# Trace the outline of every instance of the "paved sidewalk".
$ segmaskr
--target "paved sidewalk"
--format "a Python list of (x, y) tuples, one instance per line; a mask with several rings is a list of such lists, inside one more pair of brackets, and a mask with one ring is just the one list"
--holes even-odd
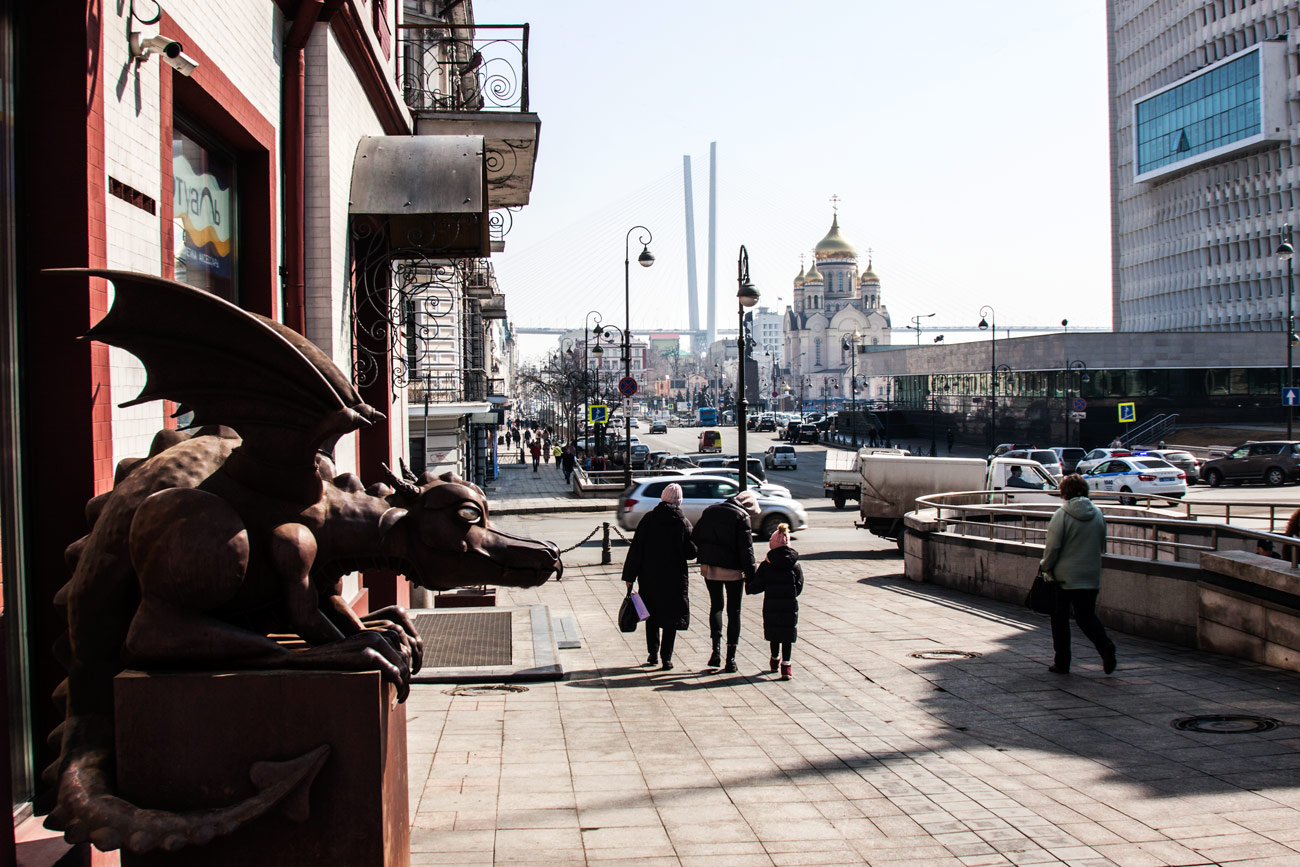
[[(692, 630), (679, 635), (675, 672), (646, 670), (643, 632), (623, 636), (613, 623), (623, 590), (614, 567), (574, 567), (560, 583), (504, 593), (509, 604), (546, 603), (554, 615), (574, 614), (584, 639), (582, 649), (561, 651), (568, 679), (500, 697), (451, 697), (439, 686), (415, 686), (409, 708), (413, 864), (728, 865), (860, 864), (971, 867), (1030, 864), (1288, 867), (1300, 864), (1300, 675), (1118, 634), (1120, 671), (1107, 678), (1089, 650), (1076, 646), (1075, 675), (1049, 674), (1050, 642), (1046, 619), (1023, 609), (904, 580), (895, 554), (870, 550), (853, 559), (808, 557), (793, 682), (768, 675), (757, 597), (746, 598), (740, 674), (704, 673), (708, 634), (704, 587), (692, 578)], [(1203, 734), (1174, 730), (1174, 720), (1204, 714), (1247, 714), (1280, 719), (1285, 726), (1260, 734)], [(981, 654), (971, 659), (926, 660), (912, 653), (954, 649)]]
[(485, 487), (492, 516), (553, 512), (601, 512), (615, 510), (617, 498), (579, 498), (573, 494), (571, 486), (565, 483), (563, 475), (554, 462), (539, 464), (537, 471), (533, 472), (531, 461), (521, 464), (516, 461), (500, 464), (499, 478)]

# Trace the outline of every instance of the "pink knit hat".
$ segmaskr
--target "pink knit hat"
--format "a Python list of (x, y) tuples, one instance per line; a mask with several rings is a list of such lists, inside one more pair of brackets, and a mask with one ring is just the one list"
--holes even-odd
[(683, 498), (683, 490), (679, 484), (675, 483), (671, 483), (664, 488), (661, 494), (661, 501), (667, 503), (680, 506)]
[(788, 546), (789, 542), (789, 525), (785, 523), (781, 523), (769, 539), (769, 550)]

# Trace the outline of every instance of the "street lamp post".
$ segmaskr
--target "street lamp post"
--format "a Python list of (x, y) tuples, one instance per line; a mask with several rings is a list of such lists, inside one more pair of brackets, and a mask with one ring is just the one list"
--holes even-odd
[(738, 261), (738, 289), (737, 293), (739, 329), (738, 340), (738, 369), (737, 386), (739, 391), (737, 405), (737, 427), (739, 450), (738, 483), (741, 491), (745, 491), (748, 475), (746, 416), (747, 402), (745, 388), (745, 358), (747, 350), (747, 339), (745, 327), (745, 310), (756, 305), (759, 299), (759, 293), (750, 278), (748, 253), (744, 245), (740, 246)]
[(986, 330), (990, 331), (991, 370), (990, 393), (990, 421), (988, 437), (988, 445), (990, 452), (996, 444), (997, 374), (996, 351), (996, 322), (994, 308), (986, 305), (980, 309), (981, 319), (978, 326), (981, 331)]
[[(1066, 408), (1065, 429), (1065, 442), (1067, 446), (1070, 441), (1070, 422), (1073, 410), (1069, 387), (1072, 376), (1075, 372), (1079, 372), (1079, 386), (1077, 390), (1077, 395), (1082, 397), (1082, 385), (1090, 381), (1088, 376), (1086, 363), (1080, 360), (1067, 362), (1066, 379), (1064, 386)], [(1079, 430), (1081, 442), (1081, 425)]]
[[(596, 337), (596, 344), (593, 350), (593, 354), (596, 358), (596, 392), (598, 401), (604, 404), (604, 399), (601, 393), (601, 369), (604, 351), (600, 344), (601, 339), (613, 344), (614, 338), (610, 332), (618, 332), (620, 344), (626, 344), (626, 333), (614, 325), (607, 325), (598, 322), (597, 327), (593, 331)], [(605, 445), (608, 438), (608, 411), (606, 417), (607, 421), (604, 428), (598, 430), (604, 433), (598, 433), (597, 439), (601, 441), (601, 446)], [(631, 437), (625, 437), (629, 442)], [(630, 421), (628, 429), (630, 432)], [(625, 412), (625, 422), (627, 416)]]
[(923, 319), (935, 317), (935, 313), (928, 314), (916, 315), (911, 317), (912, 325), (908, 326), (909, 329), (916, 331), (917, 343), (918, 347), (920, 344), (920, 338), (922, 330), (920, 326), (920, 321)]
[[(1292, 229), (1289, 223), (1284, 225), (1282, 244), (1278, 247), (1276, 253), (1287, 265), (1287, 310), (1286, 333), (1286, 361), (1285, 382), (1288, 389), (1293, 388), (1293, 348), (1296, 342), (1293, 303), (1293, 261), (1294, 249), (1292, 241)], [(1287, 416), (1287, 440), (1293, 439), (1294, 406), (1289, 400), (1288, 391)]]
[(842, 346), (851, 350), (851, 376), (850, 383), (851, 387), (850, 398), (851, 407), (850, 414), (850, 422), (852, 446), (856, 452), (858, 445), (857, 428), (856, 394), (858, 385), (856, 374), (856, 357), (858, 353), (858, 349), (862, 336), (859, 330), (855, 329), (850, 338), (845, 338), (842, 342)]
[[(648, 244), (652, 239), (652, 235), (646, 227), (638, 225), (629, 229), (625, 238), (625, 325), (623, 331), (623, 345), (624, 379), (631, 377), (630, 318), (630, 239), (633, 233), (639, 230), (645, 234), (638, 236), (638, 243), (642, 243), (643, 249), (638, 258), (639, 265), (650, 268), (654, 263), (655, 259), (648, 249)], [(624, 462), (624, 487), (631, 487), (630, 416), (629, 405), (624, 397), (625, 447), (627, 451)]]

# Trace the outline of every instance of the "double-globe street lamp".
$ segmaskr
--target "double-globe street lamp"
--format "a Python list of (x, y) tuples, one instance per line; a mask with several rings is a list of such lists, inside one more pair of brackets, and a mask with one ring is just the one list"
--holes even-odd
[(738, 348), (738, 371), (737, 384), (738, 388), (737, 417), (739, 464), (737, 476), (740, 490), (745, 491), (747, 486), (748, 468), (746, 417), (747, 402), (745, 387), (745, 361), (748, 348), (745, 324), (745, 309), (754, 307), (759, 302), (759, 293), (750, 278), (748, 253), (744, 245), (741, 244), (738, 259), (738, 289), (737, 293), (739, 330), (737, 342)]
[[(1079, 385), (1075, 391), (1075, 396), (1082, 397), (1082, 386), (1090, 381), (1086, 363), (1081, 360), (1067, 361), (1066, 372), (1066, 379), (1064, 387), (1066, 409), (1065, 426), (1065, 443), (1068, 447), (1070, 440), (1070, 422), (1074, 411), (1072, 403), (1070, 384), (1073, 375), (1077, 373)], [(1079, 439), (1081, 442), (1081, 424), (1079, 430)]]
[(852, 446), (856, 452), (858, 446), (857, 431), (857, 420), (856, 397), (858, 382), (856, 374), (856, 358), (862, 338), (861, 332), (856, 329), (851, 336), (842, 339), (842, 348), (850, 350), (851, 368), (850, 425)]
[[(1286, 341), (1286, 361), (1285, 382), (1287, 390), (1293, 388), (1293, 348), (1296, 342), (1293, 302), (1293, 264), (1294, 249), (1292, 241), (1292, 229), (1289, 223), (1284, 225), (1282, 244), (1276, 249), (1276, 255), (1287, 264), (1287, 302)], [(1287, 439), (1291, 440), (1293, 435), (1294, 407), (1288, 390), (1286, 399), (1287, 413)]]
[[(631, 379), (630, 312), (630, 239), (633, 233), (639, 230), (645, 234), (638, 236), (638, 243), (642, 243), (643, 249), (637, 258), (641, 267), (651, 267), (656, 259), (648, 249), (648, 244), (652, 239), (652, 234), (646, 227), (638, 225), (629, 229), (625, 238), (625, 325), (623, 331), (623, 345), (624, 379)], [(625, 435), (624, 440), (626, 451), (624, 463), (624, 487), (631, 487), (630, 404), (627, 403), (627, 396), (624, 396), (624, 411)]]
[(990, 401), (989, 412), (990, 420), (988, 436), (988, 446), (991, 452), (996, 443), (997, 378), (996, 347), (996, 329), (995, 310), (987, 305), (980, 308), (981, 319), (978, 326), (981, 331), (989, 330), (991, 340), (990, 345), (991, 359)]
[[(613, 344), (615, 339), (610, 332), (617, 332), (619, 344), (625, 343), (626, 333), (615, 325), (606, 325), (599, 322), (592, 332), (596, 339), (592, 352), (595, 360), (596, 374), (596, 400), (603, 404), (605, 400), (601, 393), (601, 370), (603, 363), (604, 350), (601, 345), (600, 340)], [(607, 437), (598, 433), (597, 438), (603, 446)], [(608, 410), (606, 416), (606, 423), (603, 430), (608, 431)]]

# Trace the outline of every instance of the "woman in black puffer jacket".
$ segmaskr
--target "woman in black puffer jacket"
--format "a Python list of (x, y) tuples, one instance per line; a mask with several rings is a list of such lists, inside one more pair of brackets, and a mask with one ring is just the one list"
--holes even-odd
[(782, 681), (792, 679), (791, 646), (796, 642), (799, 604), (797, 598), (802, 592), (804, 581), (802, 570), (798, 563), (798, 553), (789, 546), (789, 525), (782, 523), (770, 539), (768, 556), (759, 566), (755, 576), (747, 585), (747, 593), (764, 593), (763, 613), (764, 637), (769, 641), (771, 650), (770, 669), (774, 674), (780, 669)]
[(706, 509), (695, 528), (692, 537), (698, 549), (698, 558), (710, 597), (710, 624), (712, 644), (712, 654), (707, 664), (711, 669), (719, 666), (724, 602), (727, 615), (727, 655), (723, 671), (729, 673), (738, 671), (735, 659), (741, 626), (741, 603), (743, 596), (743, 582), (753, 576), (756, 569), (752, 543), (751, 516), (758, 516), (760, 511), (755, 494), (746, 490)]
[(641, 597), (650, 615), (646, 623), (647, 665), (657, 665), (662, 658), (662, 670), (673, 670), (671, 659), (677, 631), (689, 629), (688, 561), (696, 557), (696, 548), (691, 539), (692, 527), (680, 509), (683, 492), (679, 483), (668, 484), (661, 496), (661, 502), (638, 525), (623, 566), (622, 577), (631, 593), (633, 583), (639, 579)]

